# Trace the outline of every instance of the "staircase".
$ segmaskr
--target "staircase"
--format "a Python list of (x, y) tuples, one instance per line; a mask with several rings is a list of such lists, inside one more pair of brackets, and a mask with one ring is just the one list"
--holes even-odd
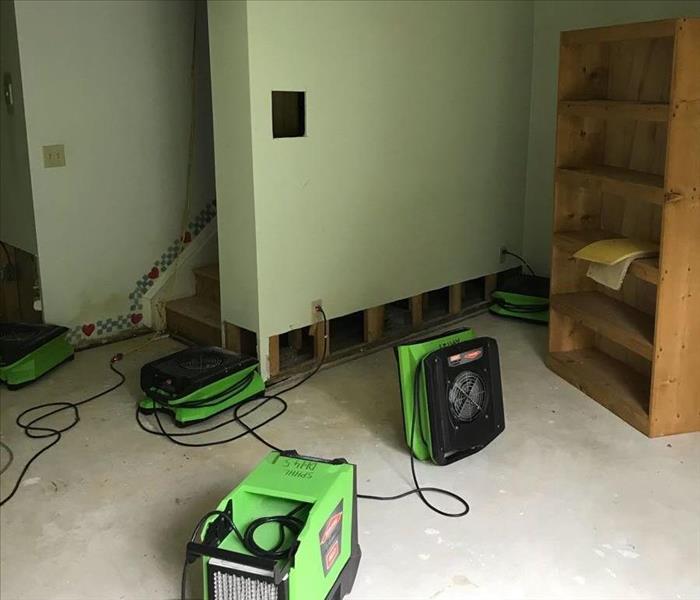
[(218, 263), (194, 269), (195, 283), (195, 295), (166, 302), (166, 320), (167, 330), (173, 334), (200, 345), (213, 346), (221, 346), (221, 332), (219, 270)]

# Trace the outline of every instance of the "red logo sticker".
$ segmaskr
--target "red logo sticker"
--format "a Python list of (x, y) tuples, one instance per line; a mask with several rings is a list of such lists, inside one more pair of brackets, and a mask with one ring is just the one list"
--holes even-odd
[(325, 559), (325, 563), (326, 571), (329, 571), (333, 565), (339, 554), (340, 550), (339, 542), (336, 540), (326, 553)]
[(339, 524), (342, 518), (342, 513), (338, 513), (333, 515), (326, 525), (322, 534), (321, 539), (321, 544), (325, 544), (329, 539)]

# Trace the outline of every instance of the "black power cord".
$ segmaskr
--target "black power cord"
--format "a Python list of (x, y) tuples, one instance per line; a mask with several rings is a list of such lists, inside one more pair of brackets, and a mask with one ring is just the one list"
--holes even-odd
[[(31, 407), (20, 413), (16, 419), (16, 423), (28, 437), (35, 439), (53, 438), (50, 443), (38, 451), (26, 462), (19, 475), (14, 486), (8, 496), (0, 501), (0, 507), (8, 502), (16, 493), (26, 473), (35, 460), (61, 440), (62, 434), (76, 426), (80, 419), (79, 407), (104, 396), (121, 387), (125, 381), (125, 375), (114, 366), (123, 358), (123, 354), (116, 354), (110, 361), (109, 368), (119, 376), (119, 381), (108, 388), (76, 403), (65, 401), (46, 403)], [(38, 425), (45, 419), (69, 409), (72, 411), (72, 422), (62, 427), (52, 427), (48, 425)], [(24, 418), (34, 413), (46, 409), (52, 409), (28, 420)]]
[(0, 447), (4, 448), (8, 455), (8, 459), (7, 463), (0, 468), (0, 475), (6, 471), (12, 463), (14, 458), (14, 455), (11, 449), (8, 445), (1, 441), (0, 442)]
[[(190, 542), (194, 542), (202, 525), (212, 517), (216, 516), (224, 519), (246, 550), (256, 557), (273, 560), (277, 560), (288, 557), (293, 547), (293, 543), (284, 548), (285, 534), (285, 529), (289, 530), (296, 539), (303, 529), (305, 522), (294, 515), (309, 505), (302, 503), (285, 515), (278, 515), (263, 517), (253, 520), (248, 526), (244, 534), (242, 534), (229, 514), (225, 511), (215, 510), (209, 512), (202, 517), (195, 527), (190, 538)], [(270, 524), (278, 524), (280, 533), (278, 541), (272, 548), (266, 549), (261, 547), (255, 540), (255, 533), (258, 528)], [(181, 599), (186, 600), (186, 590), (188, 559), (186, 555), (181, 578)]]
[(517, 259), (528, 269), (532, 276), (536, 276), (535, 272), (526, 260), (521, 256), (504, 248), (501, 251), (502, 255), (508, 255), (513, 257)]
[[(165, 437), (174, 444), (185, 447), (205, 447), (225, 444), (242, 438), (250, 434), (267, 447), (275, 451), (282, 452), (283, 450), (264, 439), (256, 430), (278, 418), (287, 411), (288, 405), (281, 396), (305, 383), (321, 369), (324, 363), (328, 340), (328, 321), (325, 312), (321, 306), (317, 306), (316, 310), (321, 313), (323, 320), (323, 352), (313, 369), (298, 381), (279, 392), (245, 400), (236, 404), (232, 409), (232, 418), (211, 427), (184, 432), (175, 432), (166, 430), (160, 417), (158, 407), (170, 409), (175, 406), (163, 400), (155, 399), (156, 406), (153, 414), (158, 425), (158, 430), (154, 431), (146, 427), (140, 418), (143, 412), (139, 404), (136, 411), (136, 420), (140, 428), (149, 434)], [(177, 404), (177, 407), (190, 407), (213, 406), (228, 399), (231, 395), (245, 389), (252, 379), (252, 374), (213, 397)], [(213, 441), (193, 442), (182, 441), (178, 438), (186, 438), (212, 432), (235, 422), (245, 430), (233, 436)], [(278, 402), (282, 406), (277, 412), (260, 423), (253, 426), (248, 425), (243, 419), (272, 401)], [(249, 407), (246, 411), (242, 412), (245, 407)]]
[[(413, 417), (411, 421), (410, 434), (410, 443), (408, 448), (410, 456), (410, 463), (413, 482), (415, 487), (405, 492), (390, 496), (385, 496), (358, 494), (358, 498), (381, 501), (391, 501), (401, 499), (417, 493), (423, 503), (432, 511), (443, 516), (456, 518), (467, 515), (470, 509), (468, 502), (462, 497), (455, 493), (445, 489), (434, 487), (422, 487), (419, 483), (417, 478), (413, 448), (416, 430), (416, 421), (418, 420), (419, 400), (420, 368), (416, 368), (414, 379), (414, 390)], [(463, 509), (454, 513), (443, 511), (430, 502), (425, 496), (425, 492), (437, 493), (452, 498), (462, 505)]]

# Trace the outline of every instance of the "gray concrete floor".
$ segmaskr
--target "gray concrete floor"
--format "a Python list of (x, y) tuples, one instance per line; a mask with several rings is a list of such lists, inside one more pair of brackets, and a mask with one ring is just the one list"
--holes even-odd
[[(429, 512), (414, 496), (394, 503), (360, 502), (359, 525), (363, 557), (351, 600), (553, 598), (700, 599), (700, 434), (649, 440), (547, 370), (542, 361), (546, 329), (483, 315), (466, 320), (481, 334), (494, 336), (500, 344), (507, 422), (506, 432), (479, 454), (447, 467), (419, 465), (419, 477), (425, 485), (445, 486), (468, 497), (472, 511), (465, 519), (446, 519)], [(178, 597), (184, 545), (197, 519), (216, 504), (267, 452), (252, 438), (216, 448), (186, 450), (141, 432), (133, 421), (140, 364), (179, 348), (175, 341), (162, 340), (126, 357), (121, 364), (129, 380), (122, 389), (83, 408), (81, 423), (32, 467), (17, 495), (1, 512), (1, 595), (3, 599), (172, 599)], [(389, 349), (327, 370), (288, 396), (289, 413), (263, 431), (276, 444), (320, 456), (343, 456), (357, 463), (361, 492), (393, 494), (409, 486), (409, 461), (401, 441), (402, 430), (394, 359)], [(2, 439), (15, 450), (15, 462), (2, 479), (2, 495), (7, 493), (24, 460), (42, 444), (27, 439), (14, 425), (15, 416), (29, 405), (58, 400), (76, 401), (115, 381), (106, 364), (112, 354), (142, 345), (143, 338), (84, 352), (40, 382), (12, 394), (2, 389)]]

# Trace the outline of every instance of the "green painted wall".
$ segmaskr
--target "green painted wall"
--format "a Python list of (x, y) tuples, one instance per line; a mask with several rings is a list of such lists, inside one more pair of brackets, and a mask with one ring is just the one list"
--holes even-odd
[[(501, 244), (518, 250), (521, 243), (529, 111), (533, 4), (526, 2), (409, 2), (249, 2), (247, 15), (260, 323), (261, 337), (308, 324), (312, 300), (322, 298), (330, 317), (341, 315), (506, 268), (498, 259)], [(304, 90), (307, 94), (307, 136), (302, 138), (272, 139), (270, 90)], [(215, 88), (215, 122), (218, 117)]]
[[(27, 132), (27, 144), (36, 227), (44, 319), (72, 327), (125, 316), (132, 310), (129, 296), (139, 279), (180, 235), (185, 204), (191, 105), (191, 66), (194, 2), (54, 1), (16, 1), (15, 6)], [(214, 196), (206, 28), (199, 30), (197, 85), (198, 109), (191, 202), (187, 224)], [(65, 144), (66, 167), (44, 168), (42, 145)]]
[(700, 4), (697, 0), (687, 1), (589, 1), (536, 1), (534, 13), (534, 37), (532, 71), (532, 89), (528, 159), (526, 204), (524, 224), (524, 251), (535, 270), (544, 273), (549, 271), (552, 218), (554, 148), (559, 37), (560, 32), (566, 30), (684, 16), (700, 16)]
[(258, 282), (256, 248), (256, 225), (254, 208), (248, 52), (247, 2), (209, 1), (208, 12), (214, 133), (218, 223), (219, 233), (219, 254), (222, 320), (258, 332)]

